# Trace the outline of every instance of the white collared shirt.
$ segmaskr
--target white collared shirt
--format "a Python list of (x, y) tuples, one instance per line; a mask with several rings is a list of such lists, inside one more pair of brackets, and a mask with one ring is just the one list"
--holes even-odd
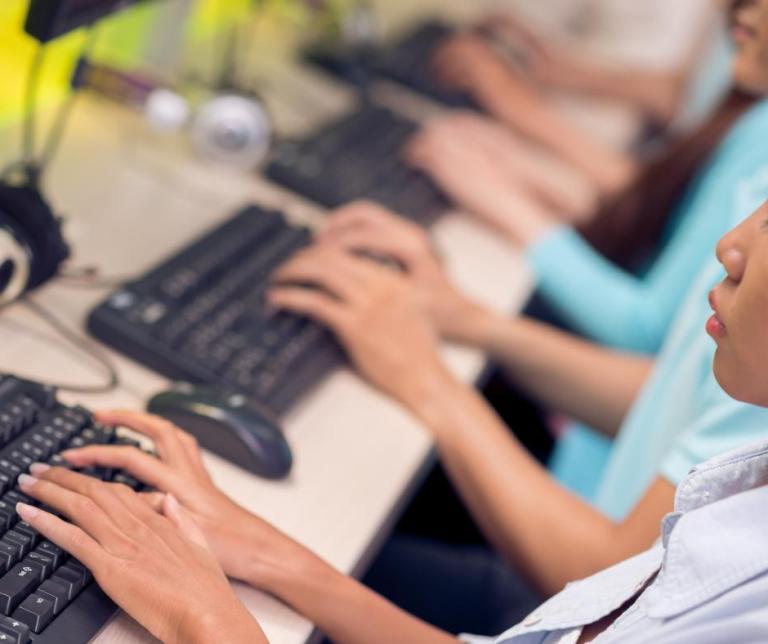
[[(572, 583), (515, 627), (496, 640), (497, 644), (558, 644), (576, 641), (584, 627), (595, 623), (610, 615), (643, 591), (635, 602), (602, 634), (593, 641), (599, 644), (686, 643), (768, 642), (768, 441), (721, 456), (694, 469), (678, 488), (674, 512), (663, 519), (661, 540), (649, 551), (582, 581)], [(480, 642), (489, 640), (467, 638), (466, 642)]]

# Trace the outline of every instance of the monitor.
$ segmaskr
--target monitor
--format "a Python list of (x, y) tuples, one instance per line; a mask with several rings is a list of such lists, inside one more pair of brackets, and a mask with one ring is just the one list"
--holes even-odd
[(29, 0), (29, 8), (25, 25), (25, 31), (40, 42), (45, 43), (76, 29), (92, 23), (101, 18), (144, 0)]

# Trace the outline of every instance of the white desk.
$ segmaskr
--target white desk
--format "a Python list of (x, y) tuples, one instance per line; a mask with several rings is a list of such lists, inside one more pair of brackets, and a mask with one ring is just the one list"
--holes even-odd
[[(320, 222), (318, 210), (252, 176), (211, 167), (175, 147), (157, 146), (149, 139), (138, 116), (86, 96), (79, 105), (60, 156), (51, 173), (49, 186), (58, 210), (69, 217), (68, 234), (75, 250), (73, 265), (97, 265), (107, 275), (138, 274), (204, 230), (229, 216), (238, 205), (251, 201), (280, 206), (299, 221)], [(405, 412), (372, 390), (348, 370), (338, 370), (290, 413), (284, 424), (295, 453), (296, 466), (288, 482), (265, 482), (209, 454), (206, 459), (217, 482), (236, 500), (302, 542), (343, 571), (353, 574), (363, 566), (429, 462), (432, 446), (428, 435)], [(466, 290), (501, 311), (517, 309), (529, 289), (526, 271), (516, 254), (484, 230), (459, 216), (448, 216), (433, 231), (454, 277)], [(20, 306), (0, 316), (0, 369), (44, 380), (93, 381), (99, 374)], [(293, 68), (287, 76), (275, 68), (275, 94), (268, 93), (268, 101), (285, 96), (276, 113), (282, 130), (296, 129), (346, 105), (350, 95), (321, 78)], [(313, 625), (276, 601), (252, 589), (238, 587), (238, 594), (261, 623), (273, 644), (300, 644), (310, 637)], [(120, 356), (114, 355), (121, 376), (121, 388), (106, 396), (64, 396), (92, 407), (142, 406), (149, 395), (168, 386), (168, 381)], [(53, 283), (34, 296), (74, 327), (81, 327), (86, 312), (106, 293)], [(151, 641), (147, 633), (122, 613), (97, 636), (96, 642), (131, 643)], [(471, 384), (485, 365), (481, 356), (469, 351), (446, 347), (445, 356), (460, 377)], [(409, 3), (383, 2), (389, 11), (398, 6), (406, 14)], [(446, 2), (432, 2), (444, 15)]]

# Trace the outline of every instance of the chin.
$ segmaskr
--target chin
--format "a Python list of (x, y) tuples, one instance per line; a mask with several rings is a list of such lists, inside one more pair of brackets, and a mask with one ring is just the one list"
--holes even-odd
[(734, 83), (740, 90), (749, 94), (761, 95), (768, 93), (768, 81), (764, 72), (759, 65), (755, 65), (751, 58), (742, 53), (736, 56), (732, 68)]
[(731, 368), (721, 349), (718, 349), (715, 355), (713, 367), (714, 376), (720, 386), (728, 395), (737, 400), (743, 401), (743, 396), (746, 392), (742, 391), (738, 384), (738, 378), (733, 378), (734, 374), (739, 372)]
[(745, 377), (749, 371), (729, 362), (721, 349), (717, 350), (715, 357), (713, 369), (715, 378), (723, 390), (732, 398), (740, 402), (768, 408), (768, 387), (761, 386), (761, 378)]

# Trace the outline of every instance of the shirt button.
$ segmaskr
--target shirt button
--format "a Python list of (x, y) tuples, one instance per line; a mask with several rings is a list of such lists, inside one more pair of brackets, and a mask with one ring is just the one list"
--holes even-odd
[(528, 627), (534, 626), (542, 621), (542, 613), (533, 613), (527, 617), (523, 622), (523, 626)]

